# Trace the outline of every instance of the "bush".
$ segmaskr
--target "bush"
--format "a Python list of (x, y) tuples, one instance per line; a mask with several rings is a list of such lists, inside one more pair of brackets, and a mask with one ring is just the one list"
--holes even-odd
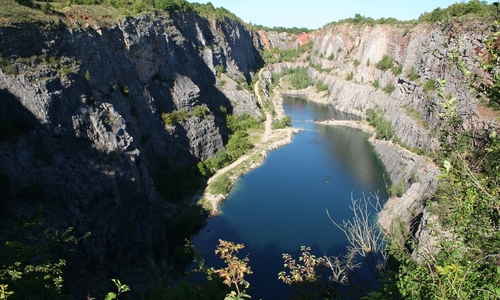
[(367, 111), (367, 120), (374, 128), (375, 126), (376, 136), (378, 139), (382, 139), (389, 140), (395, 137), (395, 131), (390, 121), (384, 119), (382, 110), (379, 107), (377, 110), (369, 109)]
[(381, 61), (379, 61), (376, 65), (377, 68), (384, 71), (391, 69), (394, 65), (394, 59), (386, 55), (384, 55)]
[(391, 71), (394, 73), (392, 74), (399, 75), (403, 72), (402, 71), (403, 67), (400, 65), (394, 65), (391, 69)]
[(392, 196), (401, 197), (404, 193), (406, 189), (406, 184), (402, 181), (396, 184), (392, 184), (389, 189), (389, 194)]
[(293, 88), (298, 89), (302, 89), (307, 88), (307, 87), (312, 85), (312, 83), (311, 79), (307, 73), (307, 68), (305, 67), (300, 67), (296, 69), (295, 69), (294, 73), (290, 76), (290, 82)]
[(435, 91), (437, 89), (436, 85), (436, 81), (432, 79), (428, 79), (425, 83), (423, 88), (424, 92), (428, 92)]
[(190, 4), (187, 1), (183, 0), (155, 0), (154, 2), (154, 6), (156, 9), (168, 11), (179, 10), (187, 10), (191, 8)]
[(33, 7), (34, 6), (34, 2), (31, 0), (15, 0), (18, 4), (29, 7)]
[(169, 113), (163, 113), (161, 114), (161, 118), (165, 125), (169, 126), (173, 126), (175, 123), (179, 123), (183, 121), (188, 118), (188, 115), (186, 111), (182, 110), (176, 110)]
[(286, 116), (280, 120), (273, 122), (272, 127), (274, 129), (279, 129), (289, 127), (292, 125), (292, 117), (290, 116)]
[(194, 108), (193, 114), (195, 117), (202, 118), (206, 116), (208, 112), (208, 110), (206, 106), (200, 105)]
[(324, 91), (328, 91), (329, 89), (328, 90), (328, 85), (325, 84), (321, 82), (317, 82), (315, 86), (316, 86), (316, 91), (319, 93)]
[(346, 78), (347, 81), (351, 81), (354, 77), (354, 73), (352, 71)]
[(409, 80), (414, 81), (418, 80), (419, 76), (420, 77), (418, 73), (415, 68), (416, 67), (412, 67), (407, 73), (407, 75), (409, 79)]
[(383, 89), (387, 94), (392, 94), (396, 88), (392, 83), (390, 83), (386, 85)]

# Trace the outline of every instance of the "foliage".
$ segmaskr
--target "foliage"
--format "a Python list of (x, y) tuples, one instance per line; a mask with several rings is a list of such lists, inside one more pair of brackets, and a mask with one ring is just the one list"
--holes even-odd
[(351, 81), (354, 77), (354, 73), (352, 71), (346, 78), (347, 81)]
[(316, 86), (316, 91), (319, 93), (325, 91), (329, 91), (329, 89), (328, 85), (321, 82), (317, 82), (315, 86)]
[(455, 3), (448, 7), (443, 9), (439, 7), (435, 9), (431, 12), (422, 14), (417, 21), (424, 22), (432, 22), (432, 23), (448, 19), (452, 17), (461, 17), (467, 15), (473, 15), (481, 17), (487, 17), (496, 13), (493, 5), (488, 5), (486, 1), (471, 0), (466, 3), (465, 1)]
[(206, 4), (194, 3), (190, 4), (193, 10), (197, 12), (201, 16), (211, 18), (223, 22), (227, 20), (233, 20), (242, 24), (245, 24), (241, 19), (231, 12), (223, 7), (215, 8), (211, 2), (207, 2)]
[(7, 61), (3, 58), (1, 54), (0, 55), (0, 68), (5, 74), (12, 75), (16, 73), (16, 72), (13, 66)]
[(299, 261), (303, 262), (303, 264), (298, 263), (289, 254), (285, 253), (282, 255), (285, 263), (284, 266), (289, 269), (288, 274), (286, 271), (282, 271), (278, 274), (278, 278), (287, 284), (307, 282), (314, 282), (318, 280), (320, 276), (318, 274), (317, 268), (324, 263), (324, 258), (322, 257), (317, 258), (316, 256), (310, 253), (311, 249), (310, 247), (301, 246), (302, 254)]
[(393, 184), (389, 187), (389, 194), (392, 196), (401, 197), (404, 193), (406, 189), (406, 185), (404, 181), (400, 181), (400, 182)]
[(15, 227), (11, 230), (3, 232), (0, 256), (0, 299), (62, 299), (67, 296), (64, 294), (64, 276), (63, 271), (67, 264), (65, 258), (77, 243), (91, 234), (89, 233), (77, 238), (74, 233), (74, 228), (70, 227), (63, 231), (47, 229), (44, 219), (44, 207), (38, 206), (33, 216), (29, 218), (18, 216)]
[[(260, 128), (262, 124), (256, 119), (247, 114), (243, 114), (241, 115), (226, 115), (226, 126), (231, 132), (229, 139), (226, 145), (226, 150), (219, 150), (215, 156), (207, 159), (197, 165), (200, 174), (208, 177), (215, 173), (215, 171), (228, 165), (249, 150), (253, 148), (253, 146), (248, 137), (248, 130)], [(230, 187), (230, 181), (227, 185), (226, 182), (217, 184), (218, 188), (217, 189), (222, 194), (226, 194), (229, 190), (225, 191)], [(225, 108), (221, 106), (221, 111), (225, 111)]]
[(216, 77), (219, 78), (220, 78), (222, 73), (224, 73), (224, 65), (220, 64), (218, 66), (217, 64), (216, 71)]
[(106, 295), (105, 300), (111, 300), (118, 299), (120, 295), (130, 290), (129, 286), (121, 283), (118, 279), (111, 279), (114, 284), (116, 285), (117, 289), (117, 293), (113, 292), (110, 292)]
[(384, 119), (382, 110), (378, 107), (376, 110), (368, 109), (366, 113), (367, 115), (367, 120), (369, 124), (375, 127), (376, 133), (376, 137), (379, 139), (383, 139), (390, 140), (395, 137), (395, 131), (390, 121)]
[(286, 62), (293, 62), (303, 54), (307, 52), (312, 50), (313, 43), (310, 40), (309, 42), (295, 49), (291, 48), (282, 49), (276, 48), (271, 48), (273, 49), (263, 51), (262, 56), (266, 64), (270, 64), (277, 63), (285, 61)]
[(418, 73), (415, 68), (416, 67), (412, 67), (407, 73), (407, 75), (409, 79), (409, 80), (414, 81), (418, 80), (419, 76), (420, 77)]
[[(500, 299), (498, 284), (500, 278), (500, 268), (498, 264), (498, 250), (500, 246), (500, 235), (498, 228), (500, 221), (500, 186), (500, 142), (495, 131), (476, 132), (483, 142), (480, 147), (473, 148), (471, 143), (463, 143), (464, 137), (468, 138), (469, 133), (463, 127), (463, 120), (457, 111), (456, 99), (443, 91), (444, 80), (436, 80), (441, 110), (439, 115), (442, 122), (440, 139), (441, 143), (441, 153), (439, 160), (442, 170), (439, 189), (433, 199), (429, 204), (433, 211), (439, 212), (439, 221), (428, 225), (431, 230), (433, 239), (437, 242), (436, 249), (429, 248), (428, 244), (420, 244), (419, 241), (410, 237), (405, 246), (397, 243), (392, 243), (390, 251), (400, 263), (396, 281), (385, 286), (389, 289), (397, 289), (403, 299)], [(420, 264), (412, 261), (412, 253), (418, 253)]]
[(469, 85), (477, 92), (478, 96), (487, 99), (490, 105), (496, 109), (500, 108), (500, 23), (497, 19), (491, 27), (491, 34), (484, 42), (484, 46), (475, 48), (480, 68), (482, 71), (474, 73), (469, 70), (461, 60), (457, 59), (454, 61), (463, 74), (467, 76), (469, 80)]
[(423, 92), (428, 92), (435, 91), (437, 89), (436, 84), (437, 84), (435, 80), (433, 79), (428, 79), (424, 84), (423, 90), (425, 91)]
[(202, 105), (198, 105), (197, 107), (196, 105), (193, 111), (193, 115), (196, 117), (200, 118), (204, 118), (208, 113), (208, 108), (206, 106)]
[(394, 92), (396, 88), (393, 83), (388, 83), (383, 89), (383, 91), (387, 93), (388, 94), (392, 94), (392, 92)]
[(168, 11), (179, 10), (186, 10), (191, 8), (190, 3), (184, 0), (154, 0), (154, 6), (156, 9)]
[(175, 110), (169, 113), (163, 113), (161, 114), (161, 118), (163, 122), (166, 126), (173, 126), (177, 123), (183, 122), (184, 120), (188, 118), (188, 116), (187, 112), (181, 109), (182, 110)]
[(226, 195), (230, 192), (232, 185), (232, 183), (228, 176), (223, 175), (218, 177), (210, 183), (210, 187), (211, 193), (215, 194), (219, 194)]
[(288, 115), (279, 120), (273, 120), (272, 127), (274, 129), (280, 129), (284, 128), (289, 127), (292, 125), (292, 117)]
[(392, 71), (394, 75), (400, 75), (402, 73), (403, 67), (404, 66), (399, 65), (395, 65), (391, 68), (391, 72)]
[(386, 55), (384, 55), (382, 59), (376, 65), (377, 68), (384, 71), (391, 69), (394, 65), (394, 59)]
[(305, 67), (299, 67), (295, 69), (293, 69), (294, 71), (289, 78), (289, 80), (291, 84), (294, 89), (302, 89), (312, 85), (312, 81), (307, 72), (307, 68)]
[(356, 67), (360, 65), (360, 61), (357, 59), (355, 59), (353, 63), (354, 66)]
[[(251, 268), (248, 265), (249, 259), (247, 256), (240, 260), (235, 254), (244, 248), (244, 244), (237, 244), (219, 239), (219, 244), (215, 250), (215, 254), (219, 254), (221, 259), (227, 264), (227, 267), (213, 270), (214, 273), (217, 274), (225, 280), (222, 282), (232, 288), (233, 284), (236, 291), (232, 290), (230, 294), (227, 294), (225, 299), (236, 299), (251, 298), (246, 292), (250, 285), (250, 283), (244, 279), (245, 274), (252, 274)], [(240, 286), (244, 288), (240, 290)]]

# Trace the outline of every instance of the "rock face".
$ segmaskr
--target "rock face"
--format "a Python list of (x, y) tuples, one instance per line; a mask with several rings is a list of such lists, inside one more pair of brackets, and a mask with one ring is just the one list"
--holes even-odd
[[(82, 241), (73, 262), (79, 261), (81, 269), (73, 274), (85, 294), (118, 274), (121, 280), (132, 285), (168, 279), (171, 266), (166, 240), (170, 233), (167, 225), (176, 212), (175, 199), (159, 195), (151, 175), (189, 167), (223, 149), (227, 133), (222, 107), (228, 112), (259, 114), (254, 97), (246, 91), (227, 88), (222, 93), (217, 87), (221, 85), (218, 75), (224, 72), (229, 85), (250, 79), (259, 62), (259, 56), (254, 44), (254, 36), (239, 23), (229, 20), (219, 22), (202, 18), (190, 11), (166, 17), (158, 12), (127, 19), (110, 28), (69, 28), (62, 26), (45, 27), (40, 24), (27, 24), (0, 28), (0, 49), (3, 59), (14, 67), (14, 71), (0, 70), (0, 124), (9, 132), (0, 139), (0, 158), (2, 185), (0, 207), (3, 230), (12, 224), (9, 218), (18, 215), (28, 219), (33, 218), (37, 207), (42, 207), (46, 218), (44, 226), (61, 231), (74, 226), (77, 237), (91, 231), (90, 237)], [(162, 114), (183, 111), (185, 118), (167, 127), (162, 120)], [(193, 111), (201, 105), (207, 114), (195, 116)], [(80, 278), (93, 278), (95, 282), (90, 284)]]
[[(327, 85), (329, 90), (328, 104), (341, 111), (365, 117), (368, 109), (380, 109), (385, 119), (390, 120), (401, 142), (413, 148), (431, 151), (440, 147), (435, 134), (443, 124), (439, 116), (441, 109), (438, 103), (443, 100), (437, 94), (437, 79), (447, 81), (442, 90), (457, 98), (458, 114), (470, 120), (463, 127), (474, 132), (480, 132), (484, 129), (499, 128), (498, 122), (478, 115), (468, 115), (477, 111), (478, 102), (467, 86), (461, 73), (454, 65), (452, 58), (458, 54), (471, 71), (478, 67), (474, 62), (475, 49), (487, 35), (486, 25), (478, 22), (472, 26), (468, 24), (438, 24), (434, 28), (427, 24), (400, 26), (378, 25), (370, 26), (351, 24), (328, 26), (311, 34), (313, 46), (308, 72), (314, 83), (322, 83)], [(407, 187), (403, 196), (391, 198), (379, 217), (380, 224), (386, 230), (390, 230), (395, 220), (402, 221), (415, 235), (425, 239), (424, 243), (429, 243), (429, 235), (425, 228), (425, 220), (432, 217), (425, 209), (425, 202), (434, 192), (437, 184), (436, 177), (440, 168), (428, 160), (413, 154), (402, 148), (383, 141), (374, 141), (375, 150), (385, 165), (393, 183), (402, 183)], [(288, 68), (303, 67), (308, 65), (293, 63), (280, 63), (268, 68), (273, 72), (280, 72)], [(376, 65), (386, 57), (392, 59), (394, 67), (384, 70)]]

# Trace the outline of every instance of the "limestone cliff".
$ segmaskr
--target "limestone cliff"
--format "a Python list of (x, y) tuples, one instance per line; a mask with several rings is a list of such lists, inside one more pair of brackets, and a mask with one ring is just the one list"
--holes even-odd
[[(80, 297), (99, 288), (111, 278), (119, 276), (121, 280), (135, 286), (169, 278), (171, 258), (166, 241), (171, 233), (168, 224), (177, 212), (175, 204), (182, 200), (182, 195), (172, 192), (160, 195), (152, 178), (164, 173), (174, 180), (178, 172), (188, 170), (199, 161), (215, 155), (224, 145), (228, 133), (221, 107), (228, 112), (259, 114), (254, 95), (236, 86), (250, 79), (258, 66), (260, 57), (254, 45), (254, 36), (239, 23), (228, 19), (221, 22), (200, 17), (192, 11), (170, 15), (153, 12), (124, 20), (109, 28), (86, 26), (69, 27), (61, 24), (19, 24), (0, 28), (0, 51), (4, 68), (0, 72), (0, 122), (5, 132), (0, 141), (0, 158), (2, 185), (0, 208), (2, 218), (0, 231), (11, 227), (15, 216), (32, 219), (38, 208), (42, 208), (46, 228), (61, 231), (73, 226), (77, 236), (90, 231), (91, 236), (80, 243), (71, 263), (72, 284), (78, 282)], [(184, 117), (173, 124), (164, 125), (161, 114), (183, 110)], [(194, 110), (200, 106), (204, 107), (205, 115), (195, 115)], [(175, 182), (168, 187), (171, 191), (178, 188)], [(223, 86), (220, 72), (227, 83)]]
[[(410, 25), (364, 25), (348, 23), (328, 26), (309, 35), (314, 44), (309, 63), (284, 63), (273, 65), (269, 70), (280, 73), (283, 69), (301, 66), (309, 67), (308, 72), (314, 83), (325, 83), (329, 88), (328, 104), (341, 111), (354, 114), (364, 118), (368, 109), (380, 108), (385, 119), (390, 120), (401, 142), (413, 148), (433, 151), (440, 145), (436, 135), (442, 125), (436, 80), (447, 80), (443, 90), (457, 98), (459, 115), (468, 118), (464, 126), (480, 139), (482, 130), (500, 127), (498, 122), (479, 113), (480, 107), (478, 101), (469, 89), (461, 73), (450, 59), (458, 54), (471, 71), (478, 67), (475, 61), (476, 49), (487, 35), (487, 25), (479, 20), (471, 24), (462, 24), (458, 20), (447, 23)], [(437, 185), (436, 177), (440, 168), (430, 160), (416, 155), (400, 147), (384, 141), (375, 141), (374, 145), (377, 153), (385, 165), (393, 183), (406, 186), (403, 196), (390, 199), (379, 217), (380, 225), (389, 231), (395, 220), (402, 222), (425, 243), (429, 243), (429, 235), (426, 228), (426, 220), (432, 217), (425, 208), (426, 201), (432, 196)], [(393, 60), (392, 67), (384, 70), (376, 66), (385, 56)], [(277, 47), (281, 46), (282, 41), (277, 41)]]

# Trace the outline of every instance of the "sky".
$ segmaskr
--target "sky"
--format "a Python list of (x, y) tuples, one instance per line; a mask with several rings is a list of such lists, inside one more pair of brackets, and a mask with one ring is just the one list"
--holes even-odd
[[(401, 20), (408, 20), (417, 19), (423, 12), (429, 12), (438, 7), (445, 8), (452, 4), (459, 2), (469, 2), (464, 0), (385, 0), (265, 0), (211, 0), (210, 2), (216, 7), (223, 7), (234, 13), (245, 22), (257, 25), (262, 25), (270, 27), (279, 26), (290, 28), (295, 27), (305, 27), (311, 29), (317, 29), (331, 22), (353, 17), (357, 13), (366, 17), (370, 17), (375, 19), (392, 17)], [(206, 3), (210, 1), (193, 0), (192, 2)], [(486, 1), (491, 4), (494, 1)]]

